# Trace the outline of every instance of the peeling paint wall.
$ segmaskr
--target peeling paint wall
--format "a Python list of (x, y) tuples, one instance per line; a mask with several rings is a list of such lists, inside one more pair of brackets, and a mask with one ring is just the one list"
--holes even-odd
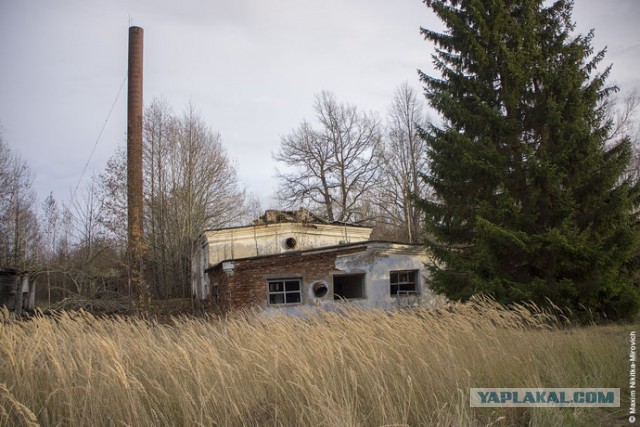
[[(267, 224), (223, 230), (209, 231), (204, 234), (209, 253), (209, 265), (215, 265), (224, 260), (282, 253), (292, 250), (301, 250), (336, 245), (344, 243), (367, 241), (371, 233), (371, 228), (322, 224), (284, 223), (277, 224)], [(288, 239), (294, 239), (294, 245), (290, 247), (287, 243)]]
[[(402, 270), (417, 271), (419, 302), (421, 306), (436, 306), (436, 300), (428, 288), (429, 276), (425, 265), (433, 261), (425, 248), (417, 246), (373, 242), (360, 245), (317, 252), (265, 257), (256, 259), (238, 260), (218, 266), (210, 273), (210, 282), (220, 284), (219, 292), (220, 298), (219, 304), (222, 311), (255, 307), (292, 314), (299, 314), (309, 310), (313, 311), (319, 308), (327, 310), (339, 310), (350, 305), (354, 305), (365, 308), (393, 309), (398, 307), (398, 296), (391, 296), (390, 272)], [(284, 305), (269, 305), (267, 288), (269, 279), (299, 279), (301, 283), (301, 300), (300, 304)], [(347, 274), (364, 274), (364, 299), (334, 300), (334, 277)], [(327, 285), (327, 293), (322, 297), (315, 297), (312, 287), (317, 284)]]
[(435, 300), (428, 287), (429, 275), (426, 265), (432, 261), (425, 248), (405, 245), (372, 244), (365, 253), (337, 256), (335, 265), (337, 269), (346, 273), (351, 273), (365, 272), (365, 291), (366, 299), (360, 302), (361, 306), (389, 309), (398, 306), (398, 297), (390, 294), (390, 271), (417, 271), (417, 276), (420, 305), (427, 306), (435, 305)]

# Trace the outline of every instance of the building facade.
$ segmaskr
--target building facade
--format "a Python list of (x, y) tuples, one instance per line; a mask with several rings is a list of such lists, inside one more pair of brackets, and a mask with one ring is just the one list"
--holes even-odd
[(207, 298), (211, 292), (209, 278), (205, 271), (225, 260), (279, 254), (308, 249), (365, 241), (369, 240), (372, 228), (340, 223), (330, 223), (322, 220), (304, 209), (296, 211), (278, 211), (270, 210), (252, 224), (246, 226), (204, 231), (195, 243), (192, 259), (192, 292), (195, 297), (202, 299)]
[(389, 309), (416, 305), (432, 306), (435, 300), (428, 287), (428, 266), (433, 260), (424, 246), (378, 241), (368, 241), (372, 229), (365, 227), (298, 220), (295, 216), (291, 222), (263, 222), (244, 227), (208, 231), (202, 234), (194, 252), (192, 285), (195, 297), (208, 300), (221, 312), (253, 308), (272, 309), (289, 312), (320, 308), (329, 309), (342, 307), (346, 304), (354, 304), (364, 308), (378, 308)]

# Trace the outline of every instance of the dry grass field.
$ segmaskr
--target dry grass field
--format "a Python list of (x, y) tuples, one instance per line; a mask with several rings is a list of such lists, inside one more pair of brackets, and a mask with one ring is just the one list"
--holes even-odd
[(622, 408), (532, 408), (469, 408), (469, 387), (624, 387), (628, 380), (628, 326), (570, 327), (557, 317), (528, 306), (509, 311), (487, 300), (454, 306), (454, 310), (389, 312), (348, 310), (341, 314), (326, 312), (302, 318), (248, 314), (228, 319), (179, 318), (168, 324), (127, 318), (97, 319), (87, 313), (67, 313), (20, 322), (11, 321), (6, 311), (0, 327), (0, 425), (143, 426), (271, 426), (326, 426), (439, 425), (443, 426), (488, 425), (612, 425), (625, 418), (625, 392)]

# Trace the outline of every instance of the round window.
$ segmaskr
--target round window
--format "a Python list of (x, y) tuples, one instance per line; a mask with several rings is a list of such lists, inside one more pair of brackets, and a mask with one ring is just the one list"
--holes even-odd
[(322, 282), (317, 282), (312, 286), (312, 290), (315, 297), (320, 298), (324, 297), (327, 293), (328, 292), (328, 288), (326, 284)]
[(295, 238), (291, 237), (289, 238), (287, 238), (285, 242), (287, 248), (289, 249), (293, 249), (297, 247), (297, 242)]

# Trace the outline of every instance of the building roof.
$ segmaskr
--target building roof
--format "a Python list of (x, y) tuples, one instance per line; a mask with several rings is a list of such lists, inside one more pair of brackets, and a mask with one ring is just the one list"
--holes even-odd
[(379, 241), (366, 241), (350, 243), (300, 250), (291, 251), (273, 254), (260, 255), (256, 256), (239, 258), (227, 259), (220, 262), (205, 269), (205, 272), (211, 271), (218, 266), (226, 262), (247, 261), (272, 258), (298, 256), (326, 252), (338, 252), (349, 249), (361, 247), (365, 248), (373, 246), (376, 247), (384, 247), (403, 246), (417, 249), (422, 248), (427, 249), (421, 244), (386, 241)]
[(264, 215), (261, 216), (250, 224), (241, 226), (227, 227), (211, 229), (207, 229), (202, 233), (209, 231), (218, 231), (238, 229), (249, 228), (262, 225), (289, 223), (318, 224), (366, 228), (372, 228), (360, 224), (336, 221), (328, 221), (303, 208), (296, 210), (267, 210)]

